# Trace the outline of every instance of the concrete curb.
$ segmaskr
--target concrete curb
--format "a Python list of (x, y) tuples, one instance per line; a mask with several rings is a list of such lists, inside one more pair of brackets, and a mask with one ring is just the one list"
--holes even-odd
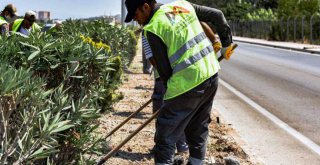
[(258, 45), (271, 47), (283, 49), (292, 50), (297, 51), (310, 53), (315, 54), (319, 54), (320, 56), (320, 50), (318, 50), (306, 49), (305, 47), (301, 48), (297, 48), (285, 46), (277, 45), (273, 44), (263, 43), (251, 41), (246, 41), (239, 39), (241, 40), (237, 39), (232, 39), (235, 40), (233, 41), (246, 43)]

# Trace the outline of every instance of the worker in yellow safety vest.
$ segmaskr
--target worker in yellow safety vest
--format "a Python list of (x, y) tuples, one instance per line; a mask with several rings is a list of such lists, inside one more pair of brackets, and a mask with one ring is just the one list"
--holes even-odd
[(133, 19), (144, 26), (144, 36), (150, 45), (153, 55), (154, 65), (158, 72), (166, 88), (163, 104), (157, 117), (155, 142), (156, 142), (154, 157), (156, 165), (170, 165), (174, 163), (173, 160), (175, 149), (175, 145), (184, 132), (189, 146), (189, 154), (188, 165), (201, 165), (204, 163), (208, 132), (208, 126), (211, 121), (210, 117), (213, 101), (218, 85), (218, 72), (220, 68), (219, 63), (216, 57), (212, 44), (201, 27), (200, 21), (209, 22), (215, 25), (222, 44), (221, 54), (224, 55), (232, 53), (232, 37), (230, 28), (222, 12), (219, 10), (192, 4), (184, 0), (178, 0), (168, 4), (160, 4), (155, 2), (155, 0), (127, 0), (125, 2), (128, 12), (125, 22), (129, 22)]
[[(153, 68), (154, 70), (154, 84), (153, 93), (151, 97), (152, 99), (152, 107), (153, 113), (160, 109), (163, 103), (163, 99), (166, 89), (160, 77), (155, 68)], [(183, 165), (185, 155), (187, 155), (189, 149), (186, 141), (184, 133), (181, 138), (177, 141), (176, 146), (176, 150), (177, 150), (176, 154), (174, 158), (174, 164), (180, 164), (177, 162), (182, 162)], [(220, 50), (222, 46), (218, 39), (215, 36), (213, 31), (210, 26), (206, 23), (204, 22), (200, 22), (204, 31), (206, 35), (210, 40), (213, 44), (214, 52), (217, 54)], [(142, 34), (142, 49), (144, 53), (143, 56), (145, 56), (145, 59), (150, 61), (154, 66), (154, 62), (151, 61), (153, 56), (150, 46), (148, 42), (144, 36)], [(154, 152), (155, 148), (153, 147), (150, 152)]]
[(23, 34), (23, 35), (28, 36), (30, 35), (30, 33), (38, 31), (41, 31), (41, 27), (36, 23), (36, 14), (35, 12), (30, 10), (26, 12), (24, 18), (22, 19), (17, 19), (12, 23), (10, 25), (10, 31)]
[(3, 36), (8, 36), (9, 28), (9, 21), (16, 16), (17, 16), (17, 11), (16, 7), (12, 4), (8, 4), (2, 11), (0, 15), (0, 37)]

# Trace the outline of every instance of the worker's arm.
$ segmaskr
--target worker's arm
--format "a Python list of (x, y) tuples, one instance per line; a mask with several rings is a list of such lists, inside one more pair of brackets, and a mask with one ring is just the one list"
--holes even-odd
[(13, 22), (9, 24), (9, 31), (12, 31), (13, 25), (14, 22)]
[(0, 27), (0, 35), (4, 36), (8, 36), (9, 32), (9, 28), (8, 24), (4, 23), (6, 24), (2, 24)]
[(215, 36), (213, 31), (210, 27), (209, 25), (204, 22), (200, 22), (203, 29), (206, 35), (212, 43), (214, 48), (214, 52), (216, 53), (219, 52), (222, 47), (221, 44)]
[[(154, 68), (156, 68), (156, 65), (154, 59), (152, 57), (153, 55), (150, 45), (144, 35), (142, 35), (142, 44), (143, 52), (144, 52), (143, 54), (147, 60), (151, 63)], [(142, 34), (144, 33), (142, 30)]]
[(213, 31), (212, 30), (209, 26), (210, 25), (208, 25), (204, 22), (200, 22), (203, 29), (206, 35), (212, 43), (216, 42), (217, 40), (215, 36)]
[(147, 39), (149, 43), (153, 43), (150, 45), (152, 52), (153, 55), (151, 59), (150, 57), (150, 62), (154, 63), (153, 66), (155, 66), (159, 74), (161, 79), (164, 83), (166, 86), (166, 83), (171, 76), (172, 74), (172, 70), (167, 54), (167, 48), (166, 46), (160, 38), (156, 35), (150, 32), (147, 32)]
[(192, 5), (194, 8), (196, 13), (199, 20), (203, 22), (210, 22), (215, 28), (219, 36), (223, 47), (228, 47), (232, 42), (232, 37), (230, 28), (224, 16), (224, 15), (221, 11), (217, 9), (204, 6), (196, 5), (197, 4), (192, 4)]
[(155, 60), (153, 57), (151, 57), (148, 59), (152, 66), (156, 69), (157, 68)]

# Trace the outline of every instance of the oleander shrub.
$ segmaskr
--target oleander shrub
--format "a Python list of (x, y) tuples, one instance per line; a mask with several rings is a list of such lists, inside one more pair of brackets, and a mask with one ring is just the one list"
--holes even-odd
[(103, 136), (95, 132), (99, 124), (97, 120), (101, 115), (101, 113), (111, 109), (111, 105), (121, 96), (115, 92), (121, 82), (122, 68), (129, 64), (134, 55), (137, 41), (132, 28), (127, 28), (116, 25), (110, 25), (104, 21), (95, 21), (85, 22), (68, 20), (64, 24), (64, 28), (55, 35), (40, 33), (31, 34), (28, 38), (17, 34), (9, 37), (0, 39), (0, 154), (0, 164), (94, 164), (94, 160), (87, 155), (94, 153), (101, 154), (105, 149), (106, 143)]

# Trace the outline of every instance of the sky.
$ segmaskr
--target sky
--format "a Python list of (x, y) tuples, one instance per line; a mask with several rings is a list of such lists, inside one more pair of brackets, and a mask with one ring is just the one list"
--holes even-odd
[[(51, 19), (58, 18), (56, 19), (79, 18), (86, 18), (95, 16), (108, 15), (115, 15), (121, 13), (121, 0), (0, 0), (0, 12), (7, 4), (12, 3), (16, 5), (19, 15), (23, 16), (25, 12), (29, 10), (38, 11), (51, 11)], [(164, 3), (172, 2), (174, 0), (157, 0), (157, 2)]]

